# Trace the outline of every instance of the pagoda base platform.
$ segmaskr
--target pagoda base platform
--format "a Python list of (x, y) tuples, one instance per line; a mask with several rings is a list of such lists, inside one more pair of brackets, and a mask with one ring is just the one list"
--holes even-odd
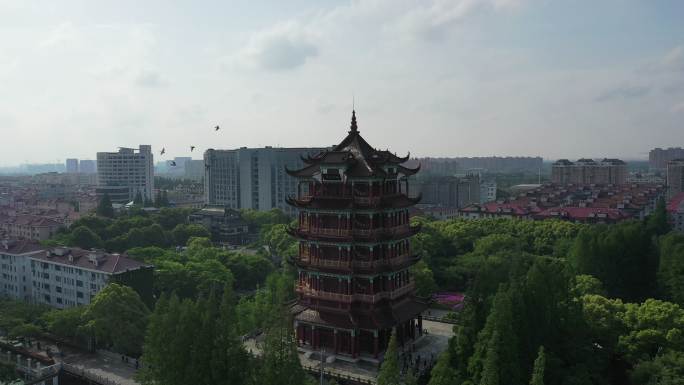
[[(400, 349), (400, 366), (403, 366), (404, 358), (408, 362), (413, 361), (415, 366), (419, 356), (421, 362), (418, 366), (420, 371), (430, 370), (440, 354), (448, 348), (448, 341), (453, 335), (453, 325), (449, 324), (423, 320), (423, 326), (428, 332), (414, 340), (407, 342), (406, 347)], [(382, 360), (382, 356), (378, 359), (366, 354), (360, 354), (355, 360), (349, 355), (329, 353), (325, 353), (323, 369), (327, 378), (335, 378), (340, 379), (357, 378), (375, 384)], [(298, 346), (301, 365), (311, 374), (316, 375), (320, 370), (321, 360), (320, 351), (314, 351), (308, 346)]]

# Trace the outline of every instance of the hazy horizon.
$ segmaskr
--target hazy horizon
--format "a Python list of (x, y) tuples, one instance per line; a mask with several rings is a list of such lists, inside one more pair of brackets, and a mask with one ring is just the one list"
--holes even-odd
[(95, 159), (95, 152), (152, 144), (156, 161), (191, 155), (198, 160), (205, 149), (272, 146), (295, 147), (327, 146), (340, 141), (348, 129), (353, 97), (362, 135), (374, 146), (418, 157), (505, 156), (542, 156), (545, 160), (612, 157), (643, 161), (652, 147), (684, 147), (684, 3), (676, 0), (654, 2), (631, 0), (556, 2), (541, 0), (473, 0), (261, 1), (207, 2), (165, 1), (97, 3), (87, 0), (52, 2), (0, 0), (0, 140), (0, 168), (30, 163), (54, 163), (68, 158)]

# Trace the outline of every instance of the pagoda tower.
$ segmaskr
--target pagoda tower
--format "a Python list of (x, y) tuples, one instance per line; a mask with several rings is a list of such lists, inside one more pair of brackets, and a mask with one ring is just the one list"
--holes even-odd
[(292, 308), (298, 344), (302, 350), (317, 351), (323, 350), (340, 358), (354, 361), (361, 359), (377, 360), (387, 347), (392, 331), (395, 327), (399, 343), (404, 344), (422, 333), (421, 313), (427, 305), (415, 298), (415, 284), (408, 269), (420, 259), (411, 252), (410, 238), (420, 230), (409, 225), (409, 209), (421, 199), (408, 197), (408, 177), (420, 170), (401, 166), (409, 157), (400, 158), (387, 150), (376, 150), (360, 136), (354, 110), (350, 129), (345, 139), (332, 149), (303, 159), (306, 166), (299, 170), (285, 170), (297, 180), (297, 196), (288, 198), (288, 203), (299, 209), (298, 226), (288, 230), (299, 242), (299, 254), (293, 261), (299, 273), (296, 286), (297, 302)]

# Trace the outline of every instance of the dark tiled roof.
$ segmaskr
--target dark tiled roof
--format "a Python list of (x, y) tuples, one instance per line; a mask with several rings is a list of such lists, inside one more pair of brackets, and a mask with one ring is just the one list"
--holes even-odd
[[(37, 254), (34, 258), (48, 262), (58, 263), (60, 264), (110, 273), (118, 273), (150, 266), (119, 254), (110, 254), (102, 252), (85, 250), (77, 248), (54, 248), (48, 250), (44, 253)], [(94, 261), (97, 260), (97, 265)]]
[(47, 249), (39, 243), (35, 241), (31, 240), (4, 240), (0, 242), (0, 253), (15, 255), (26, 254), (26, 253), (37, 252)]
[(382, 166), (390, 165), (396, 167), (398, 172), (408, 175), (414, 175), (420, 168), (412, 169), (400, 165), (408, 160), (408, 156), (401, 158), (387, 150), (377, 150), (367, 143), (357, 130), (355, 114), (353, 112), (351, 129), (345, 139), (331, 150), (322, 152), (315, 156), (302, 159), (309, 165), (299, 170), (286, 170), (290, 175), (298, 177), (311, 177), (320, 172), (321, 165), (338, 165), (346, 170), (346, 175), (353, 177), (385, 177), (389, 175)]

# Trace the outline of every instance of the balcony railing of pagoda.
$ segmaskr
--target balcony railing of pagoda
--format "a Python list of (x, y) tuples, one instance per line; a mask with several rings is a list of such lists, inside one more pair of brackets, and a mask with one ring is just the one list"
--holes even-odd
[(299, 261), (313, 267), (325, 267), (332, 268), (349, 269), (351, 265), (350, 261), (340, 260), (314, 259), (304, 258), (300, 258)]
[(390, 297), (391, 299), (395, 299), (404, 295), (414, 290), (415, 288), (415, 282), (414, 280), (410, 280), (408, 284), (404, 286), (394, 290), (395, 291), (390, 292)]
[(352, 233), (350, 229), (326, 228), (317, 228), (311, 227), (313, 228), (299, 228), (298, 231), (302, 233), (317, 235), (342, 236), (348, 236)]
[(393, 235), (408, 232), (410, 228), (409, 224), (403, 224), (397, 226), (372, 229), (364, 229), (356, 228), (352, 230), (352, 234), (359, 236), (366, 237), (380, 235)]
[(353, 299), (353, 295), (342, 294), (323, 291), (319, 290), (315, 290), (302, 285), (295, 285), (295, 291), (306, 296), (320, 299), (337, 301), (342, 302), (350, 303)]
[(295, 291), (306, 296), (319, 299), (336, 301), (348, 303), (355, 301), (370, 303), (376, 303), (386, 298), (395, 299), (409, 293), (415, 289), (415, 283), (412, 279), (408, 284), (391, 292), (385, 291), (373, 294), (362, 294), (356, 293), (351, 295), (335, 293), (312, 289), (302, 285), (295, 285)]
[(382, 267), (389, 266), (400, 266), (404, 264), (414, 257), (410, 254), (404, 254), (399, 256), (392, 258), (388, 260), (379, 260), (369, 261), (353, 260), (353, 266), (359, 268), (366, 269)]

